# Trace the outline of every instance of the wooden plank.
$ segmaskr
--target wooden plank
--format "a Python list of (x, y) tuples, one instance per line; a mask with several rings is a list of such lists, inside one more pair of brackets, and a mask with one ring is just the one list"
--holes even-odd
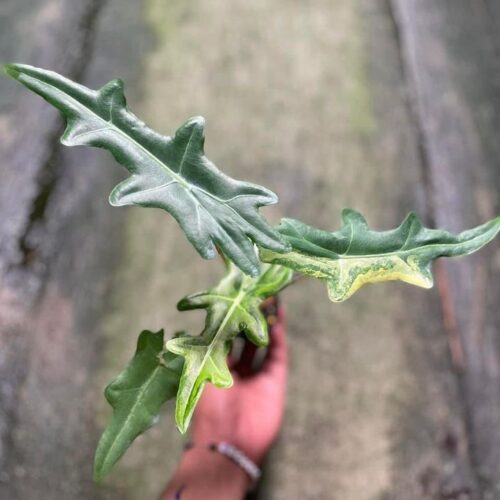
[[(42, 216), (46, 196), (54, 181), (53, 161), (54, 145), (61, 127), (61, 121), (56, 112), (35, 96), (23, 96), (12, 109), (13, 113), (10, 118), (4, 116), (1, 123), (2, 139), (0, 146), (2, 182), (0, 186), (0, 211), (2, 218), (0, 225), (0, 278), (3, 285), (22, 281), (25, 289), (27, 281), (24, 276), (9, 272), (14, 268), (24, 266), (32, 260), (33, 245), (27, 237), (35, 218)], [(96, 0), (86, 0), (76, 3), (63, 0), (45, 0), (30, 12), (24, 13), (24, 24), (30, 28), (11, 33), (12, 39), (21, 38), (18, 43), (26, 52), (15, 54), (26, 62), (53, 69), (74, 78), (80, 77), (85, 69), (89, 45), (89, 26), (93, 23), (100, 3)], [(23, 33), (32, 37), (30, 44), (22, 39)], [(22, 24), (16, 19), (9, 22)], [(9, 34), (9, 27), (5, 26), (5, 31)], [(5, 18), (3, 22), (8, 23), (9, 19)]]
[[(408, 108), (398, 36), (387, 0), (295, 2), (196, 0), (179, 4), (165, 0), (149, 0), (144, 11), (157, 37), (154, 50), (143, 59), (143, 73), (151, 77), (143, 82), (141, 104), (131, 107), (159, 130), (169, 134), (189, 115), (202, 114), (208, 118), (207, 152), (229, 174), (268, 185), (280, 195), (281, 206), (268, 212), (273, 220), (285, 214), (331, 229), (337, 227), (340, 208), (350, 205), (365, 212), (371, 225), (381, 229), (396, 226), (409, 208), (426, 211), (427, 150), (419, 149), (420, 123)], [(92, 451), (109, 410), (102, 397), (102, 387), (121, 369), (133, 352), (135, 339), (141, 328), (199, 331), (200, 316), (175, 313), (175, 302), (183, 295), (205, 287), (220, 278), (220, 266), (201, 260), (178, 232), (175, 222), (160, 212), (137, 209), (118, 211), (106, 207), (106, 196), (118, 170), (103, 168), (104, 155), (85, 150), (69, 150), (57, 156), (58, 175), (41, 221), (30, 223), (39, 178), (59, 125), (50, 108), (34, 97), (53, 132), (26, 152), (38, 159), (11, 187), (26, 182), (19, 199), (22, 212), (5, 231), (0, 258), (11, 271), (0, 295), (2, 329), (0, 369), (6, 382), (1, 386), (0, 451), (0, 496), (16, 498), (83, 498), (132, 499), (156, 495), (175, 464), (182, 445), (170, 412), (132, 448), (102, 489), (95, 489), (90, 478)], [(476, 474), (471, 464), (461, 388), (451, 366), (436, 291), (426, 292), (395, 284), (368, 287), (344, 305), (331, 305), (321, 283), (307, 282), (287, 292), (291, 357), (289, 398), (283, 435), (268, 464), (262, 498), (416, 499), (423, 498), (478, 498)], [(145, 53), (132, 51), (145, 32), (136, 32), (140, 15), (136, 1), (113, 0), (102, 18), (90, 78), (94, 88), (115, 76), (132, 77), (126, 70)], [(27, 307), (6, 285), (32, 282), (34, 291), (44, 290), (33, 308)], [(453, 220), (445, 213), (439, 222), (455, 229), (478, 222), (474, 215), (468, 220)], [(39, 236), (36, 254), (19, 251), (19, 242)], [(56, 60), (27, 61), (49, 66), (69, 74)], [(492, 156), (482, 143), (471, 151), (481, 150), (486, 164)], [(453, 296), (448, 301), (461, 313), (461, 306)], [(495, 334), (485, 318), (489, 339)], [(474, 86), (476, 99), (486, 94)], [(22, 127), (34, 127), (25, 116)], [(490, 137), (488, 148), (498, 147)], [(476, 317), (484, 310), (475, 305)], [(491, 272), (484, 267), (480, 278)], [(460, 196), (448, 205), (460, 204)]]
[[(94, 373), (98, 361), (99, 332), (96, 328), (96, 320), (103, 305), (120, 235), (120, 212), (112, 214), (106, 198), (117, 177), (118, 169), (106, 168), (106, 155), (84, 150), (73, 156), (62, 151), (57, 144), (62, 121), (50, 107), (5, 77), (0, 83), (11, 96), (12, 104), (3, 108), (2, 123), (10, 136), (2, 135), (3, 152), (9, 161), (2, 162), (1, 206), (2, 272), (0, 299), (0, 498), (101, 498), (103, 494), (92, 482), (92, 456), (98, 436), (94, 423), (94, 401), (102, 396), (102, 385), (94, 396)], [(133, 67), (137, 51), (122, 40), (116, 55), (110, 46), (116, 41), (115, 31), (124, 26), (122, 17), (106, 8), (104, 41), (94, 28), (100, 2), (86, 1), (79, 2), (40, 0), (35, 8), (31, 0), (24, 3), (11, 1), (13, 16), (2, 19), (2, 33), (18, 39), (17, 49), (2, 53), (2, 60), (18, 60), (58, 70), (78, 80), (87, 66), (92, 70), (85, 75), (102, 85), (110, 59), (116, 69), (124, 60)], [(101, 55), (90, 64), (88, 42), (90, 38), (97, 43)], [(136, 13), (129, 2), (127, 11), (134, 19), (135, 30), (139, 30)], [(22, 36), (33, 30), (28, 39)], [(130, 75), (121, 68), (119, 73)]]
[[(394, 0), (404, 51), (404, 56), (414, 96), (415, 110), (418, 116), (424, 142), (434, 218), (437, 225), (455, 230), (475, 225), (499, 212), (500, 163), (499, 159), (498, 130), (500, 107), (498, 69), (498, 11), (494, 10), (495, 2), (411, 0)], [(445, 308), (448, 329), (451, 336), (457, 335), (458, 342), (453, 347), (455, 367), (461, 374), (463, 396), (465, 401), (472, 461), (479, 482), (482, 498), (498, 498), (500, 488), (500, 346), (498, 333), (500, 329), (500, 312), (497, 306), (500, 298), (498, 248), (492, 246), (476, 256), (457, 262), (443, 264), (440, 268), (441, 300)]]
[[(28, 311), (36, 290), (41, 283), (40, 274), (42, 263), (38, 258), (31, 268), (26, 260), (28, 253), (26, 237), (33, 228), (34, 217), (42, 218), (40, 203), (44, 201), (53, 180), (53, 167), (49, 160), (54, 158), (55, 134), (60, 130), (61, 122), (54, 112), (39, 99), (24, 95), (22, 99), (16, 99), (20, 93), (10, 91), (11, 82), (3, 77), (1, 84), (11, 101), (4, 107), (0, 122), (0, 153), (1, 157), (0, 212), (2, 216), (0, 223), (0, 352), (0, 466), (1, 472), (0, 489), (7, 498), (15, 490), (13, 470), (17, 470), (22, 476), (23, 470), (16, 462), (14, 446), (14, 428), (19, 415), (19, 404), (21, 390), (30, 370), (30, 359), (34, 353), (34, 345), (30, 344), (31, 331), (36, 328)], [(11, 2), (2, 4), (1, 9), (7, 14), (1, 18), (2, 36), (9, 40), (9, 45), (3, 45), (2, 59), (8, 57), (24, 57), (25, 61), (57, 69), (77, 78), (85, 68), (84, 60), (88, 50), (89, 30), (97, 12), (98, 1), (86, 0), (78, 3), (48, 0), (37, 2)], [(13, 114), (5, 114), (8, 109)]]

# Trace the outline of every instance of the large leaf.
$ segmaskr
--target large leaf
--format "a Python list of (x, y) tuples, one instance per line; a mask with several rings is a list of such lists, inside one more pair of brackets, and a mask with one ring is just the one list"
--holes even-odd
[(228, 368), (226, 359), (231, 342), (239, 332), (244, 332), (249, 340), (260, 347), (268, 344), (268, 334), (266, 321), (259, 307), (263, 299), (275, 294), (290, 282), (293, 272), (289, 269), (278, 266), (264, 266), (262, 274), (256, 279), (244, 275), (234, 266), (230, 265), (226, 277), (214, 288), (188, 296), (179, 302), (178, 310), (207, 309), (207, 315), (204, 329), (200, 336), (179, 338), (171, 340), (166, 344), (168, 350), (185, 358), (185, 363), (180, 382), (176, 405), (176, 421), (179, 429), (183, 434), (187, 429), (195, 407), (202, 393), (204, 385), (208, 381), (219, 387), (231, 387), (232, 377)]
[(365, 284), (393, 280), (399, 280), (426, 288), (432, 287), (433, 281), (430, 265), (434, 259), (444, 256), (450, 257), (469, 254), (477, 250), (494, 238), (500, 230), (500, 217), (474, 228), (455, 235), (443, 230), (425, 228), (415, 213), (410, 213), (397, 229), (379, 232), (370, 230), (364, 217), (359, 213), (350, 209), (345, 209), (342, 213), (343, 227), (337, 232), (328, 232), (307, 225), (297, 220), (283, 219), (278, 229), (291, 245), (293, 250), (289, 253), (281, 254), (262, 249), (260, 254), (263, 261), (280, 264), (327, 281), (329, 297), (334, 302), (344, 301)]
[(162, 136), (150, 129), (127, 109), (121, 80), (113, 80), (96, 92), (52, 72), (25, 65), (13, 64), (5, 67), (7, 73), (31, 90), (40, 95), (63, 113), (67, 121), (67, 126), (60, 142), (67, 146), (93, 146), (109, 150), (118, 162), (130, 172), (131, 176), (116, 186), (110, 195), (110, 203), (115, 206), (136, 205), (162, 208), (175, 217), (189, 240), (204, 258), (215, 257), (215, 244), (239, 267), (248, 274), (255, 275), (259, 272), (259, 264), (252, 242), (277, 252), (286, 250), (287, 246), (281, 237), (258, 212), (259, 207), (278, 202), (275, 194), (260, 186), (235, 180), (223, 174), (204, 154), (204, 118), (198, 117), (192, 118), (179, 128), (173, 137)]
[(147, 430), (156, 421), (161, 406), (169, 399), (174, 398), (177, 392), (184, 359), (174, 354), (164, 351), (163, 329), (159, 332), (143, 331), (139, 336), (135, 355), (124, 371), (105, 389), (105, 397), (113, 408), (113, 414), (100, 440), (96, 451), (94, 465), (94, 476), (96, 480), (100, 480), (105, 476), (133, 442), (135, 438)]

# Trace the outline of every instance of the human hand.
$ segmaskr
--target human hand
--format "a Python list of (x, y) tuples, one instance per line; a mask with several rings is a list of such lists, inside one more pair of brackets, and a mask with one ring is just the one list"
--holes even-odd
[(285, 333), (285, 317), (283, 308), (279, 307), (277, 315), (268, 317), (275, 322), (270, 329), (270, 343), (262, 366), (255, 372), (252, 367), (256, 348), (247, 341), (240, 358), (232, 367), (234, 384), (230, 389), (220, 390), (208, 383), (197, 406), (192, 427), (192, 439), (195, 445), (223, 442), (227, 442), (237, 447), (256, 463), (261, 463), (277, 436), (281, 426), (284, 410), (287, 373), (287, 349)]
[[(261, 367), (257, 370), (253, 370), (255, 347), (247, 342), (240, 357), (232, 366), (234, 385), (229, 389), (222, 390), (207, 384), (194, 416), (191, 435), (194, 445), (192, 449), (184, 454), (172, 478), (162, 496), (164, 500), (176, 499), (191, 500), (202, 498), (206, 500), (228, 500), (243, 499), (250, 484), (250, 478), (243, 469), (223, 455), (210, 451), (208, 445), (214, 443), (227, 442), (238, 448), (257, 464), (261, 463), (278, 434), (283, 417), (286, 387), (287, 367), (287, 352), (284, 323), (284, 310), (278, 307), (277, 316), (268, 314), (268, 323), (272, 323), (270, 330), (270, 344)], [(276, 305), (276, 299), (269, 299), (269, 307), (263, 309), (267, 312)]]

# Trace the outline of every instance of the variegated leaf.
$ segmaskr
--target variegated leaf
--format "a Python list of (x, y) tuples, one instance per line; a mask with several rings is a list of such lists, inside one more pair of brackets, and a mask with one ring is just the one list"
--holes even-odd
[(172, 339), (167, 344), (168, 350), (185, 358), (185, 364), (181, 377), (176, 406), (176, 420), (179, 430), (184, 433), (187, 429), (195, 407), (201, 395), (205, 382), (210, 382), (219, 387), (231, 387), (232, 377), (227, 365), (227, 354), (232, 341), (239, 332), (244, 332), (249, 340), (260, 347), (268, 344), (267, 324), (259, 306), (264, 299), (278, 292), (291, 281), (293, 272), (289, 269), (280, 266), (264, 265), (261, 275), (255, 279), (243, 274), (230, 263), (226, 277), (214, 288), (188, 296), (178, 303), (179, 310), (206, 309), (207, 313), (204, 329), (200, 336)]
[(283, 219), (278, 229), (293, 247), (291, 252), (280, 254), (264, 249), (260, 250), (261, 259), (265, 262), (279, 264), (326, 281), (330, 299), (335, 302), (341, 302), (348, 298), (365, 284), (393, 280), (400, 280), (420, 287), (429, 288), (433, 285), (431, 262), (439, 257), (449, 257), (469, 254), (476, 251), (493, 239), (500, 230), (500, 217), (474, 228), (455, 235), (447, 231), (425, 228), (416, 214), (410, 213), (397, 229), (379, 232), (369, 229), (367, 222), (359, 212), (345, 208), (342, 213), (343, 227), (335, 232), (327, 232), (292, 219)]

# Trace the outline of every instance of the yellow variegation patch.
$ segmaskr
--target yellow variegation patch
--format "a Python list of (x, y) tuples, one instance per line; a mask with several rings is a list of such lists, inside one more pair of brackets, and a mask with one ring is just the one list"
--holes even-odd
[(334, 260), (326, 258), (308, 256), (297, 252), (282, 254), (261, 250), (261, 258), (267, 262), (278, 262), (282, 265), (298, 269), (307, 274), (326, 281), (330, 300), (334, 302), (342, 302), (349, 298), (357, 291), (366, 284), (397, 280), (425, 288), (431, 288), (433, 284), (433, 279), (428, 266), (420, 267), (417, 258), (411, 257), (405, 260), (397, 256), (347, 258)]
[(372, 231), (363, 216), (354, 210), (345, 209), (342, 214), (343, 226), (336, 232), (323, 231), (293, 219), (283, 219), (278, 229), (290, 244), (293, 250), (282, 254), (261, 248), (260, 256), (263, 261), (284, 266), (326, 281), (330, 300), (334, 302), (342, 302), (351, 296), (365, 284), (397, 280), (425, 288), (431, 288), (433, 283), (430, 265), (434, 259), (445, 256), (458, 256), (472, 253), (491, 241), (500, 232), (500, 218), (494, 219), (482, 225), (455, 235), (446, 231), (425, 228), (418, 217), (411, 212), (397, 229), (386, 231)]

